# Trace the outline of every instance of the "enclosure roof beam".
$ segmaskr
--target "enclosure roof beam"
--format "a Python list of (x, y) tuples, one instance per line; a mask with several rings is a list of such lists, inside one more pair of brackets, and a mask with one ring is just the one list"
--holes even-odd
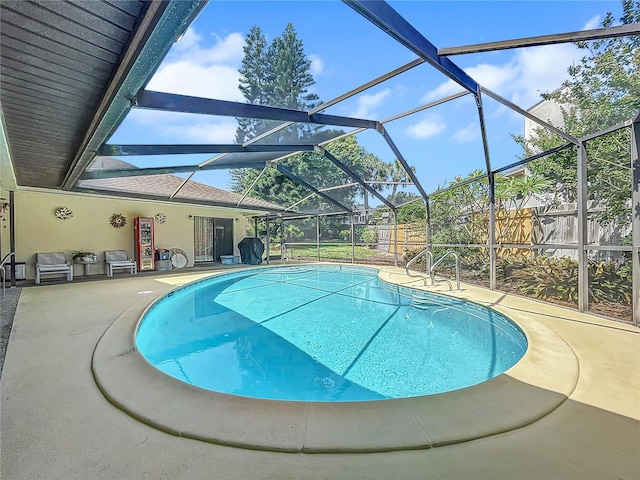
[[(320, 192), (324, 192), (338, 189), (357, 185), (359, 184), (355, 183), (348, 183), (350, 184), (345, 184), (337, 186), (329, 187), (318, 189)], [(288, 211), (292, 209), (296, 206), (302, 203), (310, 198), (314, 196), (315, 195), (313, 193), (309, 195), (291, 205), (284, 210)]]
[(276, 169), (283, 174), (295, 182), (303, 186), (314, 193), (322, 198), (329, 203), (334, 205), (349, 213), (353, 213), (352, 210), (339, 202), (333, 199), (313, 186), (308, 183), (300, 177), (279, 164), (277, 164)]
[(311, 198), (316, 194), (312, 193), (310, 194), (298, 201), (288, 207), (285, 208), (285, 211), (289, 211), (291, 210), (298, 205)]
[[(443, 98), (415, 108), (398, 114), (378, 122), (382, 125), (399, 119), (418, 112), (447, 102), (469, 94), (470, 93), (464, 91)], [(324, 146), (340, 139), (356, 135), (366, 130), (363, 128), (358, 128), (319, 143), (318, 146)]]
[[(222, 207), (232, 209), (236, 209), (235, 202), (224, 202), (181, 197), (172, 198), (171, 200), (166, 196), (156, 195), (141, 193), (136, 193), (136, 198), (145, 200), (169, 202), (181, 204)], [(131, 192), (110, 190), (93, 187), (83, 187), (75, 186), (71, 191), (82, 193), (97, 194), (115, 198), (131, 198)], [(281, 211), (274, 208), (252, 205), (244, 207), (244, 210), (259, 212), (265, 212), (273, 214)]]
[(243, 194), (241, 198), (238, 202), (237, 205), (238, 206), (242, 203), (260, 179), (265, 172), (266, 172), (270, 165), (266, 165), (268, 166), (265, 166), (252, 183)]
[(484, 87), (480, 86), (481, 91), (485, 94), (497, 101), (526, 117), (538, 124), (546, 128), (560, 136), (566, 140), (576, 145), (580, 145), (580, 141), (574, 137), (568, 134), (521, 108), (499, 95)]
[(416, 113), (433, 107), (464, 96), (470, 93), (466, 91), (460, 92), (429, 103), (423, 105), (407, 111), (398, 114), (388, 118), (380, 121), (381, 124), (385, 124)]
[[(343, 101), (353, 96), (381, 83), (424, 63), (423, 58), (418, 58), (381, 76), (374, 79), (341, 95), (319, 105), (308, 112), (310, 114), (314, 114)], [(295, 122), (285, 122), (245, 142), (243, 146), (249, 145), (291, 126)], [(223, 153), (222, 154), (207, 160), (199, 165), (204, 165), (215, 162), (227, 154)]]
[(195, 172), (191, 172), (181, 183), (168, 198), (173, 199), (182, 189), (191, 179), (194, 176)]
[(551, 154), (557, 153), (565, 149), (574, 145), (574, 144), (569, 142), (564, 144), (547, 150), (526, 158), (513, 163), (503, 167), (497, 169), (492, 172), (495, 173), (499, 173), (510, 170), (519, 166), (521, 166), (539, 158), (541, 158)]
[(491, 173), (492, 169), (490, 157), (489, 144), (486, 130), (486, 126), (483, 106), (482, 101), (482, 96), (479, 94), (474, 96), (475, 97), (480, 127), (480, 131), (482, 140), (483, 148), (483, 152), (485, 160), (486, 171)]
[(589, 141), (595, 138), (612, 133), (621, 129), (630, 127), (634, 120), (628, 120), (617, 124), (600, 131), (594, 133), (580, 138), (581, 141)]
[(369, 185), (358, 175), (337, 158), (322, 147), (317, 147), (317, 152), (324, 156), (365, 189), (379, 200), (390, 208), (395, 211), (396, 207), (373, 188)]
[(252, 145), (246, 146), (239, 144), (203, 144), (195, 145), (191, 144), (155, 145), (134, 145), (106, 144), (98, 150), (97, 155), (102, 156), (136, 156), (159, 155), (180, 155), (189, 154), (220, 153), (224, 152), (229, 153), (277, 152), (287, 152), (310, 151), (314, 150), (314, 144), (306, 145), (278, 144), (276, 145)]
[(479, 84), (454, 63), (445, 56), (440, 56), (436, 47), (386, 2), (381, 0), (343, 0), (343, 2), (352, 8), (393, 38), (416, 54), (442, 73), (469, 91), (475, 94), (479, 94)]
[(401, 164), (412, 181), (424, 199), (427, 200), (428, 196), (425, 191), (414, 172), (408, 164), (399, 150), (389, 135), (384, 128), (385, 127), (381, 124), (378, 129), (378, 131), (383, 137), (396, 156), (396, 157)]
[[(127, 177), (153, 175), (181, 173), (193, 172), (210, 170), (227, 169), (232, 167), (229, 164), (221, 165), (214, 164), (203, 167), (196, 165), (189, 165), (162, 167), (136, 168), (124, 169), (98, 170), (88, 170), (83, 173), (80, 178), (82, 180)], [(253, 162), (240, 162), (233, 165), (233, 168), (260, 168), (265, 166), (265, 161), (255, 161)]]
[(244, 103), (151, 91), (140, 90), (133, 101), (133, 106), (139, 108), (174, 112), (232, 117), (250, 118), (283, 121), (289, 121), (298, 123), (367, 128), (375, 129), (377, 125), (376, 121), (316, 113), (312, 114), (304, 111)]
[(452, 184), (447, 187), (439, 189), (430, 194), (430, 198), (435, 196), (456, 188), (461, 187), (474, 182), (486, 179), (488, 178), (488, 174), (484, 174), (480, 175), (458, 182)]
[(438, 55), (447, 56), (485, 52), (517, 48), (583, 41), (594, 40), (624, 36), (636, 35), (640, 34), (640, 23), (629, 24), (605, 28), (594, 29), (576, 32), (530, 37), (462, 46), (438, 49)]

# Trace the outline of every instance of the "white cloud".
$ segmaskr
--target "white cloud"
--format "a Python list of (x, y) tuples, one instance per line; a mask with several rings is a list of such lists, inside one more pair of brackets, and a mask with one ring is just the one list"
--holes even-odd
[(201, 41), (202, 37), (191, 27), (189, 27), (176, 43), (172, 47), (172, 51), (179, 52), (189, 51), (191, 49), (197, 46), (197, 44)]
[[(581, 54), (573, 44), (558, 44), (517, 49), (505, 64), (495, 64), (483, 63), (464, 69), (467, 74), (481, 85), (510, 100), (520, 107), (525, 109), (529, 108), (541, 100), (540, 93), (557, 89), (567, 77), (567, 68), (581, 58)], [(452, 80), (448, 80), (422, 97), (422, 101), (431, 101), (461, 91), (460, 87)]]
[(235, 101), (243, 101), (244, 99), (238, 87), (239, 81), (239, 74), (236, 68), (219, 64), (205, 65), (187, 61), (179, 61), (163, 66), (154, 76), (148, 85), (148, 89), (170, 93), (176, 93), (184, 95)]
[(445, 130), (446, 126), (440, 119), (434, 117), (434, 118), (425, 119), (408, 127), (406, 130), (406, 134), (410, 137), (417, 139), (426, 139), (437, 135), (441, 132)]
[(309, 55), (309, 60), (311, 61), (311, 65), (310, 72), (313, 76), (317, 76), (322, 74), (324, 70), (324, 63), (322, 59), (317, 55)]
[(581, 55), (573, 44), (561, 44), (536, 47), (519, 51), (516, 57), (516, 61), (519, 74), (511, 87), (511, 97), (515, 103), (525, 108), (529, 108), (541, 100), (540, 93), (557, 89), (568, 76), (567, 68), (578, 61)]
[(601, 19), (602, 18), (598, 15), (589, 20), (585, 25), (583, 29), (583, 30), (587, 30), (596, 29), (600, 27)]
[[(170, 53), (147, 86), (151, 90), (200, 97), (243, 102), (244, 98), (238, 88), (239, 82), (238, 70), (243, 56), (244, 39), (240, 33), (232, 33), (224, 38), (213, 36), (214, 43), (207, 46), (207, 41), (213, 37), (205, 38), (190, 27), (181, 40), (174, 45)], [(166, 139), (166, 143), (233, 143), (238, 122), (234, 118), (216, 117), (189, 114), (133, 109), (126, 120), (152, 131), (156, 135)]]
[(181, 39), (173, 45), (164, 63), (165, 64), (187, 60), (202, 65), (208, 65), (214, 63), (220, 63), (233, 65), (237, 67), (240, 63), (244, 54), (243, 49), (245, 41), (242, 34), (235, 32), (230, 34), (225, 37), (220, 37), (214, 34), (210, 36), (216, 40), (212, 45), (206, 45), (208, 39), (199, 34), (190, 26)]
[(243, 56), (244, 39), (240, 33), (232, 33), (223, 38), (215, 37), (215, 44), (208, 46), (203, 46), (204, 38), (196, 32), (193, 28), (189, 28), (182, 39), (173, 46), (170, 54), (149, 83), (147, 89), (179, 94), (235, 101), (242, 101), (243, 97), (238, 88), (239, 80), (238, 70)]
[(391, 93), (390, 89), (386, 89), (374, 94), (365, 94), (357, 98), (357, 108), (355, 112), (351, 115), (356, 118), (371, 118), (375, 108), (379, 106)]
[[(512, 65), (508, 64), (503, 66), (500, 66), (483, 63), (465, 70), (466, 73), (480, 84), (492, 90), (496, 89), (508, 82), (512, 81), (517, 73)], [(462, 87), (452, 80), (448, 80), (434, 90), (429, 92), (422, 97), (421, 101), (426, 102), (439, 99), (463, 91)]]
[(219, 144), (232, 143), (236, 132), (237, 124), (234, 120), (224, 120), (220, 121), (202, 121), (195, 124), (187, 125), (173, 125), (165, 127), (166, 133), (171, 136), (186, 142)]
[(478, 125), (474, 123), (470, 123), (465, 127), (455, 132), (451, 137), (452, 140), (457, 143), (466, 143), (472, 141), (480, 136), (480, 129)]
[(152, 130), (155, 135), (167, 139), (160, 143), (233, 143), (237, 126), (235, 119), (231, 118), (207, 117), (200, 115), (157, 111), (153, 110), (133, 109), (127, 117), (127, 122), (132, 122), (148, 130)]

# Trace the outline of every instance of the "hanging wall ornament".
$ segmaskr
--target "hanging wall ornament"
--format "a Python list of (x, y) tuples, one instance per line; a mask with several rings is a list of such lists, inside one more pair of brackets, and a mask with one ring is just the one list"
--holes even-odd
[(126, 224), (126, 218), (122, 215), (118, 213), (114, 213), (110, 218), (110, 224), (115, 228), (120, 228), (125, 226)]
[(65, 220), (73, 217), (73, 214), (71, 210), (66, 207), (60, 207), (55, 210), (55, 215), (58, 219)]
[(156, 221), (161, 224), (165, 223), (166, 219), (166, 215), (162, 213), (158, 213), (155, 217)]

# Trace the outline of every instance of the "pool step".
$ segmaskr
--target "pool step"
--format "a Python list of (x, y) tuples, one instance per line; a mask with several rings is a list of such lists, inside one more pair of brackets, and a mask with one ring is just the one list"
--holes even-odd
[(411, 304), (408, 306), (423, 310), (427, 310), (433, 307), (440, 307), (444, 309), (448, 309), (448, 306), (429, 298), (413, 295), (411, 298)]

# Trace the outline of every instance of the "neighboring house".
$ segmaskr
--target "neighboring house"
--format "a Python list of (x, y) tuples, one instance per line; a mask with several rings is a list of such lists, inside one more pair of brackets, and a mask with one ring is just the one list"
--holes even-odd
[[(527, 208), (534, 208), (537, 219), (537, 231), (533, 238), (536, 243), (571, 244), (577, 244), (578, 240), (577, 236), (578, 230), (577, 207), (575, 203), (564, 202), (553, 206), (544, 196), (534, 196), (525, 204)], [(587, 242), (596, 245), (621, 245), (624, 237), (631, 232), (631, 222), (622, 220), (616, 225), (601, 226), (591, 215), (597, 212), (599, 208), (595, 201), (590, 201), (588, 207), (589, 217), (587, 221)], [(562, 112), (563, 105), (547, 100), (542, 100), (528, 110), (528, 112), (558, 128), (562, 128), (564, 124)], [(593, 251), (588, 254), (590, 258), (607, 261), (616, 260), (622, 256), (622, 252), (612, 251)], [(577, 249), (561, 249), (546, 250), (540, 253), (556, 257), (569, 257), (577, 259)], [(535, 135), (534, 130), (541, 126), (525, 117), (524, 122), (524, 135), (527, 140)], [(525, 165), (505, 175), (530, 175)]]
[[(173, 196), (176, 201), (203, 201), (210, 205), (235, 208), (240, 207), (252, 207), (270, 211), (284, 211), (283, 207), (271, 203), (234, 193), (193, 181), (189, 181), (181, 189), (184, 179), (175, 175), (167, 174), (158, 175), (130, 176), (100, 179), (82, 180), (78, 182), (78, 190), (84, 190), (101, 191), (115, 193), (134, 194), (138, 196), (163, 197), (167, 199)], [(109, 170), (134, 170), (138, 168), (127, 162), (110, 157), (97, 157), (86, 171)], [(176, 196), (172, 195), (180, 188)]]
[[(546, 100), (542, 100), (527, 110), (527, 112), (556, 127), (561, 128), (563, 125), (562, 105), (552, 101)], [(524, 116), (524, 135), (525, 139), (529, 139), (534, 136), (534, 130), (541, 127), (539, 124)]]

